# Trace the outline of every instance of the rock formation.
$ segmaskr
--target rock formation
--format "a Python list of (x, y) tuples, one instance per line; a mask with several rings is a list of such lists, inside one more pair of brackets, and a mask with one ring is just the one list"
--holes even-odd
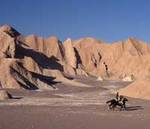
[(73, 46), (73, 44), (71, 40), (72, 39), (67, 39), (63, 44), (63, 45), (65, 49), (65, 60), (67, 64), (74, 68), (76, 68), (77, 62), (76, 64), (77, 61), (75, 53)]
[(12, 97), (10, 93), (5, 90), (0, 90), (0, 101), (8, 99), (11, 99)]
[[(21, 36), (20, 33), (15, 30), (7, 25), (5, 25), (0, 28), (0, 71), (4, 74), (0, 74), (0, 84), (1, 88), (13, 88), (17, 89), (21, 88), (30, 89), (40, 89), (38, 88), (44, 89), (46, 88), (51, 89), (55, 87), (51, 85), (55, 83), (55, 81), (52, 81), (57, 77), (63, 77), (62, 73), (63, 69), (62, 65), (59, 63), (59, 59), (56, 58), (59, 57), (61, 61), (60, 62), (64, 59), (63, 58), (60, 54), (61, 54), (58, 44), (62, 45), (56, 38), (52, 38), (48, 40), (48, 42), (52, 42), (53, 49), (53, 53), (48, 52), (49, 50), (45, 42), (45, 46), (43, 45), (44, 39), (36, 37), (32, 38), (31, 39), (32, 42), (28, 42), (26, 41), (26, 37)], [(57, 46), (56, 51), (54, 50), (55, 46)], [(54, 77), (52, 76), (50, 75), (54, 75)], [(45, 47), (46, 49), (43, 48)]]
[[(144, 80), (150, 78), (150, 45), (134, 38), (130, 38), (126, 40), (120, 41), (110, 44), (104, 42), (90, 37), (77, 40), (68, 39), (63, 43), (55, 36), (45, 39), (34, 35), (24, 36), (13, 28), (7, 25), (5, 25), (0, 27), (0, 71), (4, 74), (0, 74), (0, 84), (1, 88), (23, 88), (27, 89), (50, 88), (54, 88), (53, 84), (57, 81), (63, 81), (70, 82), (66, 76), (74, 76), (79, 75), (86, 76), (91, 75), (96, 76), (99, 80), (108, 79), (131, 80), (133, 76), (135, 80)], [(137, 84), (135, 81), (135, 85)]]
[(93, 40), (95, 39), (84, 39), (78, 40), (74, 42), (74, 46), (78, 52), (80, 57), (80, 61), (84, 68), (87, 73), (103, 77), (107, 76), (106, 75), (106, 69), (104, 63), (107, 65), (110, 78), (120, 79), (123, 75), (129, 76), (133, 74), (135, 78), (144, 78), (150, 75), (149, 70), (150, 66), (148, 62), (149, 62), (150, 54), (150, 45), (147, 44), (139, 40), (133, 39), (134, 38), (129, 38), (128, 40), (116, 42), (111, 44), (107, 44), (103, 42)]
[(102, 56), (101, 53), (101, 44), (103, 44), (103, 42), (92, 38), (83, 38), (85, 39), (80, 39), (73, 42), (73, 43), (76, 53), (78, 60), (77, 65), (80, 66), (78, 65), (82, 66), (82, 69), (89, 74), (93, 75), (97, 75), (99, 74), (99, 70), (101, 63)]
[(119, 90), (119, 92), (122, 96), (123, 95), (135, 98), (147, 99), (150, 100), (150, 88), (149, 83), (150, 85), (150, 80), (148, 79), (141, 79), (143, 80), (138, 80), (132, 83), (126, 87), (122, 89)]

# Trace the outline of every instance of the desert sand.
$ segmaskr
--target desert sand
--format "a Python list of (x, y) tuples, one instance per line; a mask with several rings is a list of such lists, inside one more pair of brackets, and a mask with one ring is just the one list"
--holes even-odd
[(127, 104), (127, 111), (120, 111), (118, 108), (114, 111), (109, 110), (105, 102), (110, 99), (114, 97), (114, 93), (113, 95), (111, 91), (115, 91), (119, 88), (127, 86), (130, 82), (110, 81), (97, 81), (97, 78), (91, 77), (78, 77), (74, 80), (90, 85), (89, 87), (75, 86), (68, 85), (60, 83), (56, 84), (57, 90), (53, 91), (41, 90), (37, 91), (17, 90), (13, 89), (8, 91), (13, 95), (14, 99), (1, 101), (0, 104), (0, 128), (3, 129), (33, 129), (71, 129), (69, 128), (76, 129), (121, 129), (149, 129), (150, 111), (149, 112), (150, 105), (149, 101), (137, 99), (129, 98), (129, 102)]

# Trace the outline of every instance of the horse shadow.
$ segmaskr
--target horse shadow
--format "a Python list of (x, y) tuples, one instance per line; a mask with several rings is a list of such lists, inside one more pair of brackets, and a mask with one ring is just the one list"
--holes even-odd
[(128, 106), (127, 108), (126, 106), (126, 111), (133, 111), (137, 110), (141, 110), (145, 109), (141, 106)]

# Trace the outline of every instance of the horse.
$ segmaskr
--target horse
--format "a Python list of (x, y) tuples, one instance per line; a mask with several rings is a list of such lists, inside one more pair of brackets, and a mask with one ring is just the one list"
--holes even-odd
[(121, 111), (125, 106), (123, 105), (124, 104), (120, 102), (115, 99), (112, 99), (108, 101), (105, 103), (110, 105), (108, 105), (110, 110), (111, 109), (114, 110), (118, 105), (120, 108)]

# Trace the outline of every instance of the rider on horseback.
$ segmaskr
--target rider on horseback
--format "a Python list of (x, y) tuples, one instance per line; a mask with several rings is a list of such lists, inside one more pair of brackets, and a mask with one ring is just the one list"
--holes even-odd
[(115, 99), (110, 100), (105, 103), (109, 104), (108, 107), (109, 105), (109, 109), (113, 109), (113, 111), (116, 106), (120, 106), (121, 108), (120, 109), (124, 108), (125, 110), (126, 108), (126, 103), (128, 100), (128, 99), (121, 95), (120, 96), (118, 91), (115, 98)]

